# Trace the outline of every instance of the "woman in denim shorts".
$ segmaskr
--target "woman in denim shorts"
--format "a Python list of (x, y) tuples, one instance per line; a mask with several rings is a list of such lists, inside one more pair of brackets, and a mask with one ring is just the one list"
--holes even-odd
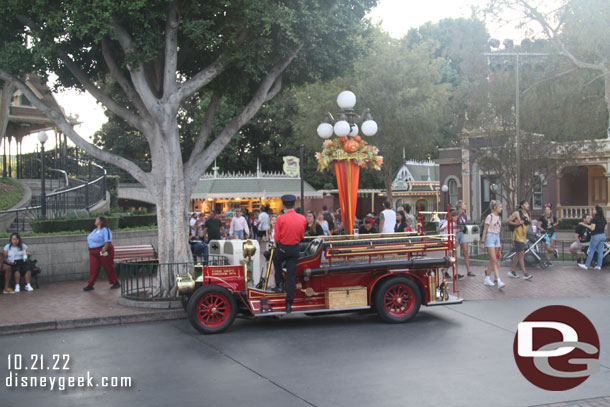
[(461, 200), (459, 200), (456, 205), (456, 209), (458, 212), (455, 229), (456, 231), (456, 238), (463, 254), (468, 276), (477, 276), (471, 271), (469, 259), (468, 244), (466, 240), (465, 230), (465, 226), (467, 222), (466, 208), (466, 204)]
[(500, 242), (501, 222), (500, 212), (502, 211), (502, 203), (493, 199), (490, 203), (490, 207), (491, 213), (486, 217), (481, 245), (481, 248), (487, 248), (489, 256), (489, 264), (488, 268), (489, 274), (485, 277), (484, 284), (488, 286), (495, 286), (495, 283), (491, 280), (490, 275), (494, 273), (498, 284), (498, 288), (502, 288), (506, 285), (502, 281), (499, 274), (499, 266), (497, 258), (497, 251), (500, 250), (501, 244)]

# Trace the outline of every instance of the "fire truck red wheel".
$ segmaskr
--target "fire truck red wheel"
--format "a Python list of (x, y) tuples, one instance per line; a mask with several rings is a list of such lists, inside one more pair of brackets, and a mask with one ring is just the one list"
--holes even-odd
[(200, 288), (195, 291), (188, 302), (187, 313), (189, 321), (193, 327), (202, 333), (206, 334), (219, 333), (228, 328), (233, 322), (235, 318), (237, 309), (236, 303), (231, 293), (223, 287), (217, 286), (206, 286)]
[(389, 323), (401, 323), (406, 322), (413, 318), (417, 313), (421, 304), (421, 295), (419, 289), (413, 281), (405, 277), (392, 277), (380, 283), (381, 285), (376, 289), (375, 300), (375, 304), (376, 310), (381, 319)]

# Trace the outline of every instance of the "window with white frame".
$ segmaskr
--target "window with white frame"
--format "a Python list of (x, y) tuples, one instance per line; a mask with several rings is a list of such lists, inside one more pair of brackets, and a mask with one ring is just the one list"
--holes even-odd
[(532, 197), (532, 209), (535, 210), (541, 210), (543, 207), (542, 185), (542, 181), (540, 177), (537, 177), (535, 181), (533, 186)]
[(451, 178), (448, 182), (449, 203), (453, 208), (457, 204), (458, 198), (458, 185), (456, 180)]

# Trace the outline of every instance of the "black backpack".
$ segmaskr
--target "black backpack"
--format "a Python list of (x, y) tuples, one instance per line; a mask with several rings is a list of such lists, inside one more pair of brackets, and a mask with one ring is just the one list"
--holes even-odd
[[(522, 220), (526, 221), (526, 223), (523, 224), (528, 226), (529, 222), (527, 222), (527, 219), (524, 215), (521, 210), (518, 210), (519, 214), (520, 220)], [(511, 225), (509, 223), (509, 229), (512, 233), (514, 231), (517, 226)]]

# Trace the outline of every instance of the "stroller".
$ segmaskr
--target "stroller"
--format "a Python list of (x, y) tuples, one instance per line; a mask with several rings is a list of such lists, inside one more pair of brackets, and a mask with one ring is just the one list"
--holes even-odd
[[(526, 243), (525, 241), (526, 247), (524, 260), (527, 266), (538, 266), (543, 269), (548, 268), (551, 264), (547, 257), (546, 250), (546, 234), (538, 232), (535, 233), (528, 229)], [(516, 253), (513, 246), (510, 251), (504, 255), (504, 260), (512, 260)]]

